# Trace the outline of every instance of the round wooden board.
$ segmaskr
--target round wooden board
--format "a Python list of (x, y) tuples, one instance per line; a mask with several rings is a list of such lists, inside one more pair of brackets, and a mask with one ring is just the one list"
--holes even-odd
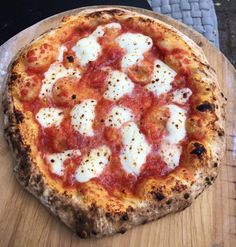
[[(20, 247), (23, 246), (79, 246), (84, 247), (96, 245), (98, 247), (141, 246), (150, 247), (154, 246), (165, 247), (188, 247), (192, 246), (203, 247), (221, 247), (236, 246), (236, 127), (236, 71), (220, 51), (215, 48), (201, 35), (185, 25), (170, 18), (147, 10), (128, 7), (123, 7), (161, 20), (172, 25), (194, 40), (198, 45), (202, 47), (212, 67), (217, 71), (218, 79), (223, 90), (228, 99), (228, 104), (226, 110), (226, 114), (227, 122), (226, 126), (227, 144), (224, 161), (222, 164), (220, 174), (215, 184), (206, 191), (194, 202), (192, 206), (181, 212), (135, 228), (127, 232), (123, 235), (119, 234), (101, 239), (95, 239), (81, 240), (57, 219), (37, 200), (20, 186), (13, 175), (12, 166), (13, 160), (9, 151), (6, 141), (4, 141), (2, 123), (0, 130), (0, 185), (1, 189), (0, 198), (0, 246)], [(63, 16), (74, 14), (87, 8), (80, 8), (65, 12), (46, 19), (34, 25), (18, 34), (5, 43), (0, 48), (0, 90), (3, 90), (4, 80), (7, 73), (7, 68), (11, 60), (22, 47), (41, 34), (51, 28), (57, 26)], [(1, 124), (3, 120), (1, 106), (0, 113)], [(88, 8), (99, 8), (96, 6)]]

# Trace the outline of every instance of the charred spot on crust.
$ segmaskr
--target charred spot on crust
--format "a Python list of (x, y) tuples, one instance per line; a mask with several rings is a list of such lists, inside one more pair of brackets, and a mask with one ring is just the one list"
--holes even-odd
[(138, 20), (139, 22), (148, 23), (153, 23), (154, 21), (148, 18), (139, 17)]
[(146, 219), (145, 218), (142, 222), (143, 225), (147, 223), (149, 221)]
[(103, 17), (103, 15), (107, 14), (112, 16), (116, 15), (120, 15), (124, 14), (124, 11), (117, 9), (113, 9), (111, 10), (107, 10), (99, 11), (91, 13), (90, 12), (87, 16), (86, 14), (86, 17), (96, 18)]
[(162, 193), (158, 192), (152, 192), (152, 194), (155, 200), (156, 200), (160, 201), (164, 199), (165, 197)]
[(203, 42), (200, 41), (197, 43), (199, 47), (202, 47), (203, 46)]
[(196, 107), (197, 110), (201, 112), (212, 111), (214, 110), (214, 104), (208, 103), (210, 102), (206, 102), (202, 104), (201, 104)]
[(212, 184), (210, 178), (208, 177), (206, 177), (205, 180), (208, 185), (211, 185)]
[(172, 191), (180, 193), (186, 190), (187, 189), (187, 185), (183, 184), (181, 181), (177, 181), (175, 185), (172, 189)]
[(68, 62), (73, 63), (74, 61), (74, 57), (72, 56), (68, 56), (66, 57)]
[(218, 163), (216, 161), (213, 166), (216, 167), (218, 167)]
[(77, 220), (77, 222), (81, 225), (85, 225), (87, 222), (87, 218), (82, 215), (79, 215), (76, 220)]
[(81, 230), (83, 231), (77, 231), (77, 235), (81, 238), (83, 239), (87, 238), (88, 234), (85, 230)]
[(134, 210), (134, 208), (130, 206), (127, 208), (127, 212), (133, 212)]
[(126, 231), (126, 230), (123, 226), (122, 228), (118, 230), (118, 233), (124, 234)]
[(14, 109), (15, 118), (17, 123), (17, 124), (22, 123), (22, 122), (24, 118), (24, 116), (21, 111)]
[(121, 221), (127, 221), (129, 218), (127, 213), (124, 213), (121, 217)]
[(96, 236), (98, 234), (97, 231), (93, 230), (92, 229), (91, 233)]
[(166, 201), (166, 204), (169, 205), (172, 203), (172, 199), (170, 199)]
[(205, 154), (206, 150), (204, 146), (202, 144), (198, 143), (195, 143), (193, 144), (195, 148), (191, 151), (191, 154), (196, 154), (194, 155), (201, 156), (204, 152)]
[(185, 192), (184, 197), (186, 200), (190, 197), (189, 193), (186, 193)]
[(14, 73), (14, 71), (11, 75), (10, 80), (13, 81), (14, 81), (18, 78), (17, 73)]
[(225, 135), (225, 133), (223, 129), (219, 129), (218, 131), (218, 135), (221, 137)]

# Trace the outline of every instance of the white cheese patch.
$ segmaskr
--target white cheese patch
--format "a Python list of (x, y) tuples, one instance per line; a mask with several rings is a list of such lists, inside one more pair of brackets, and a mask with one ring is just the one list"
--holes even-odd
[(39, 96), (41, 97), (48, 96), (46, 97), (51, 97), (52, 93), (52, 89), (57, 80), (61, 78), (71, 76), (75, 77), (79, 79), (81, 78), (81, 74), (79, 69), (77, 68), (66, 68), (61, 64), (57, 62), (55, 62), (49, 67), (48, 71), (44, 73), (44, 78), (42, 82), (42, 85), (41, 90)]
[(93, 128), (93, 124), (95, 117), (95, 109), (97, 102), (96, 100), (92, 99), (86, 99), (79, 104), (75, 105), (71, 111), (70, 116), (71, 114), (71, 119), (72, 125), (76, 131), (80, 132), (82, 135), (87, 136), (93, 136), (94, 134)]
[(138, 33), (125, 33), (116, 38), (116, 42), (118, 43), (120, 47), (124, 49), (126, 52), (125, 56), (122, 58), (121, 65), (124, 70), (128, 69), (127, 68), (136, 64), (143, 59), (143, 54), (148, 51), (152, 47), (153, 43), (151, 38), (142, 34)]
[(113, 22), (113, 23), (106, 24), (104, 27), (106, 28), (110, 28), (111, 29), (112, 28), (121, 30), (119, 29), (121, 29), (121, 25), (118, 23)]
[(130, 80), (126, 74), (116, 70), (110, 72), (107, 79), (107, 89), (104, 93), (103, 97), (109, 100), (115, 101), (119, 99), (125, 95), (131, 93), (134, 87), (134, 83)]
[(103, 171), (105, 167), (109, 162), (109, 158), (111, 154), (111, 153), (110, 149), (106, 146), (104, 145), (97, 148), (93, 149), (84, 157), (83, 158), (80, 165), (76, 171), (75, 173), (75, 177), (78, 182), (86, 182), (95, 177), (98, 177)]
[(191, 89), (187, 88), (181, 88), (183, 89), (179, 89), (173, 92), (172, 101), (179, 104), (183, 104), (187, 103), (189, 99), (192, 94), (192, 93)]
[(63, 176), (64, 174), (64, 161), (65, 161), (69, 158), (75, 156), (80, 156), (81, 154), (79, 150), (67, 150), (61, 153), (59, 153), (51, 154), (46, 156), (47, 162), (49, 163), (51, 172), (59, 176)]
[(47, 108), (41, 108), (37, 114), (36, 115), (36, 119), (43, 128), (45, 128), (55, 126), (59, 126), (62, 121), (64, 114), (62, 110), (57, 108), (49, 107)]
[(77, 57), (79, 60), (80, 65), (83, 66), (87, 65), (87, 63), (91, 61), (95, 61), (101, 52), (102, 49), (100, 45), (97, 41), (97, 38), (93, 36), (89, 36), (87, 37), (82, 39), (77, 42), (76, 47), (75, 45), (72, 49), (75, 53)]
[(130, 110), (124, 107), (120, 106), (114, 106), (109, 113), (107, 119), (105, 120), (105, 124), (106, 126), (115, 128), (119, 128), (125, 123), (130, 121), (134, 118)]
[(57, 59), (58, 62), (62, 62), (63, 60), (63, 56), (65, 51), (67, 51), (67, 48), (66, 47), (62, 45), (59, 50), (59, 53)]
[(173, 169), (179, 165), (180, 155), (181, 157), (182, 148), (179, 146), (174, 144), (170, 144), (165, 142), (161, 144), (159, 152), (161, 157), (168, 167), (168, 168)]
[(167, 105), (168, 108), (170, 113), (170, 117), (167, 122), (166, 129), (167, 127), (168, 134), (165, 139), (165, 140), (171, 144), (178, 144), (181, 140), (185, 138), (186, 134), (186, 130), (185, 126), (186, 120), (186, 111), (182, 108), (176, 105)]
[(131, 122), (126, 124), (121, 128), (122, 138), (123, 147), (120, 154), (120, 159), (124, 170), (128, 173), (133, 173), (137, 175), (140, 173), (140, 170), (142, 166), (146, 161), (147, 156), (151, 150), (151, 148), (147, 141), (146, 141), (145, 137), (141, 132), (138, 127), (134, 122)]
[(167, 165), (170, 169), (173, 169), (179, 165), (180, 155), (181, 157), (182, 148), (179, 144), (179, 142), (185, 138), (186, 134), (186, 130), (185, 126), (186, 120), (186, 111), (182, 108), (176, 105), (167, 105), (168, 108), (170, 113), (170, 117), (167, 122), (167, 126), (166, 126), (168, 134), (167, 135), (164, 139), (164, 141), (161, 145), (159, 152), (159, 153), (163, 160)]
[(167, 93), (172, 89), (172, 85), (171, 84), (175, 77), (177, 73), (167, 65), (161, 61), (162, 60), (157, 59), (154, 64), (154, 69), (152, 75), (152, 79), (151, 83), (148, 84), (144, 87), (148, 90), (159, 96), (162, 94)]
[(121, 27), (119, 23), (112, 23), (102, 26), (98, 26), (94, 32), (88, 36), (79, 40), (76, 44), (72, 49), (75, 53), (78, 59), (81, 66), (85, 66), (91, 61), (95, 61), (101, 53), (102, 49), (100, 45), (97, 41), (98, 38), (103, 36), (104, 34), (104, 29), (107, 28), (116, 28), (120, 29)]

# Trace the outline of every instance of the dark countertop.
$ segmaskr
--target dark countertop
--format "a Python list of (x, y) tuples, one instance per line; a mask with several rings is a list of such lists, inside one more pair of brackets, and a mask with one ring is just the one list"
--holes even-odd
[(1, 2), (0, 9), (0, 45), (6, 41), (13, 36), (22, 30), (32, 25), (37, 22), (55, 14), (68, 10), (72, 9), (86, 6), (90, 5), (131, 5), (135, 7), (139, 7), (149, 9), (151, 10), (151, 8), (146, 0), (124, 1), (126, 0), (108, 0), (110, 1), (102, 0), (42, 0), (38, 1), (30, 0), (6, 0)]

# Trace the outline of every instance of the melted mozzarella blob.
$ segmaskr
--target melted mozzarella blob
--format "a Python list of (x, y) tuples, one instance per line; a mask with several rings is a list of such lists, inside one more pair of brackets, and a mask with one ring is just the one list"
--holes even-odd
[(37, 114), (36, 115), (36, 119), (43, 128), (46, 128), (54, 126), (59, 126), (62, 121), (64, 114), (62, 110), (57, 108), (52, 107), (49, 107), (45, 108), (41, 108)]
[(192, 94), (192, 93), (191, 89), (187, 88), (181, 88), (183, 89), (179, 89), (173, 92), (172, 101), (179, 104), (183, 104), (187, 103), (189, 99)]
[(142, 166), (146, 161), (146, 156), (150, 153), (151, 149), (151, 148), (146, 140), (144, 135), (141, 132), (138, 127), (134, 122), (131, 122), (126, 124), (121, 128), (122, 138), (123, 147), (120, 154), (120, 159), (124, 170), (128, 173), (133, 173), (137, 175), (139, 174)]
[(167, 122), (167, 126), (166, 126), (168, 134), (167, 135), (164, 139), (163, 142), (160, 147), (159, 153), (163, 160), (170, 169), (173, 169), (179, 165), (180, 158), (182, 150), (182, 148), (179, 144), (179, 142), (185, 138), (186, 134), (186, 126), (185, 128), (186, 120), (186, 111), (182, 108), (176, 105), (167, 105), (168, 108), (170, 113), (170, 116)]
[(142, 60), (143, 58), (143, 54), (149, 50), (150, 50), (153, 44), (152, 39), (149, 37), (142, 34), (136, 33), (125, 33), (116, 38), (116, 41), (122, 49), (123, 48), (126, 52), (126, 54), (122, 59), (121, 63), (122, 69), (126, 70), (127, 68), (136, 64)]
[(57, 80), (61, 78), (71, 76), (75, 77), (79, 79), (81, 78), (81, 74), (79, 69), (77, 68), (65, 68), (61, 63), (63, 60), (63, 56), (65, 51), (67, 51), (67, 49), (65, 46), (61, 46), (59, 50), (59, 53), (56, 62), (54, 62), (44, 74), (44, 78), (42, 82), (42, 86), (40, 92), (39, 97), (46, 97), (44, 96), (51, 97), (52, 95), (52, 89)]
[(130, 110), (127, 108), (120, 106), (114, 106), (111, 111), (110, 111), (106, 120), (105, 119), (105, 124), (106, 126), (115, 128), (119, 128), (125, 123), (130, 121), (134, 118)]
[(103, 97), (106, 99), (114, 101), (118, 100), (125, 95), (131, 93), (134, 87), (134, 84), (128, 77), (125, 73), (116, 70), (110, 72), (107, 79), (107, 89), (104, 93)]
[(102, 26), (98, 26), (96, 30), (93, 33), (86, 37), (79, 40), (75, 46), (72, 49), (75, 53), (78, 59), (81, 66), (85, 66), (91, 61), (95, 61), (101, 53), (102, 49), (101, 45), (99, 44), (97, 40), (98, 38), (103, 36), (104, 34), (104, 29), (107, 28), (114, 28), (121, 29), (121, 27), (119, 23), (112, 23)]
[(180, 158), (182, 150), (183, 149), (179, 146), (174, 144), (170, 144), (166, 142), (165, 142), (161, 144), (159, 152), (161, 157), (163, 160), (167, 165), (169, 169), (173, 169), (179, 165)]
[(85, 136), (93, 136), (94, 134), (93, 128), (93, 124), (95, 117), (95, 109), (97, 102), (96, 100), (92, 99), (86, 99), (79, 104), (75, 105), (71, 111), (70, 116), (71, 114), (71, 121), (72, 125), (76, 131), (81, 132), (79, 133)]
[(51, 172), (59, 176), (63, 176), (64, 174), (64, 161), (73, 156), (79, 156), (81, 155), (80, 150), (67, 150), (61, 153), (59, 153), (51, 154), (46, 156), (47, 162), (49, 163)]
[(75, 68), (66, 68), (60, 63), (58, 63), (56, 62), (49, 67), (48, 71), (44, 73), (44, 78), (42, 82), (42, 85), (41, 90), (39, 96), (41, 97), (48, 96), (46, 97), (51, 97), (52, 95), (52, 89), (57, 80), (61, 78), (71, 76), (75, 77), (79, 79), (81, 78), (81, 74), (79, 69)]
[(167, 127), (168, 134), (165, 139), (168, 142), (171, 144), (178, 144), (181, 140), (185, 138), (186, 134), (186, 130), (185, 126), (186, 120), (186, 111), (178, 106), (176, 105), (167, 105), (168, 108), (170, 112), (170, 118), (168, 119), (166, 127)]
[(75, 173), (75, 177), (78, 182), (86, 182), (95, 177), (98, 177), (103, 171), (105, 167), (109, 162), (109, 158), (111, 154), (111, 152), (109, 148), (105, 145), (104, 145), (97, 148), (93, 149), (84, 157), (83, 158), (80, 165), (76, 171)]
[(148, 84), (144, 87), (148, 90), (152, 92), (156, 95), (159, 96), (162, 94), (167, 93), (172, 89), (172, 85), (171, 84), (175, 77), (177, 73), (173, 70), (167, 65), (161, 61), (162, 60), (157, 59), (154, 64), (154, 68), (152, 76), (152, 80), (151, 83)]

